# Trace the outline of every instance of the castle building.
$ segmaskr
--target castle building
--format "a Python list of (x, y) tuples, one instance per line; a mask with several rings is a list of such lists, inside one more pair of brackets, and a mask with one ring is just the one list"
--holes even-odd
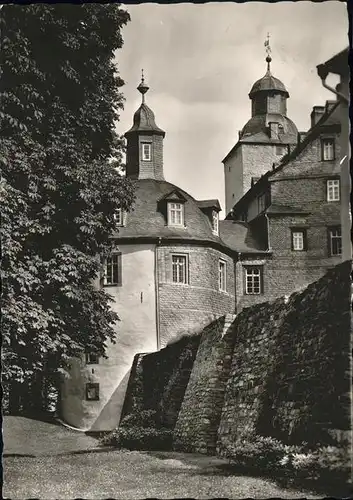
[[(222, 240), (222, 224), (219, 220), (220, 206), (218, 200), (196, 200), (182, 189), (164, 180), (163, 163), (163, 146), (165, 132), (157, 126), (154, 114), (145, 101), (145, 94), (149, 90), (143, 78), (138, 90), (142, 95), (142, 103), (134, 115), (132, 128), (125, 134), (127, 142), (126, 175), (136, 182), (136, 200), (131, 213), (118, 212), (116, 216), (117, 230), (112, 236), (116, 248), (105, 264), (105, 273), (101, 283), (114, 299), (113, 309), (117, 310), (120, 320), (117, 325), (117, 342), (108, 345), (107, 360), (88, 355), (86, 359), (73, 360), (71, 367), (71, 377), (64, 382), (62, 392), (62, 417), (66, 423), (76, 428), (93, 431), (111, 430), (118, 424), (124, 400), (130, 370), (136, 354), (156, 351), (178, 336), (198, 331), (216, 318), (235, 311), (234, 245), (239, 237), (227, 234), (227, 241)], [(239, 229), (244, 240), (247, 231), (241, 224), (225, 223)], [(248, 251), (246, 246), (241, 250)]]
[(235, 204), (250, 188), (253, 183), (270, 169), (273, 163), (277, 162), (297, 145), (298, 133), (296, 126), (287, 116), (287, 101), (289, 94), (283, 83), (272, 75), (270, 67), (272, 58), (268, 55), (266, 59), (267, 65), (267, 71), (264, 77), (255, 82), (249, 94), (251, 101), (251, 118), (239, 133), (238, 141), (223, 160), (224, 168), (226, 214), (230, 211)]
[(136, 199), (131, 213), (116, 213), (117, 230), (112, 236), (114, 251), (106, 261), (104, 277), (97, 279), (97, 286), (106, 288), (114, 300), (113, 307), (119, 315), (116, 342), (107, 346), (107, 359), (87, 354), (86, 358), (72, 360), (70, 377), (63, 382), (61, 398), (62, 419), (73, 428), (88, 431), (106, 431), (118, 427), (134, 355), (159, 350), (178, 337), (199, 331), (213, 320), (228, 313), (235, 314), (245, 307), (291, 293), (318, 279), (328, 269), (341, 261), (342, 245), (340, 218), (340, 134), (342, 117), (339, 101), (328, 101), (325, 106), (315, 106), (311, 114), (312, 126), (306, 134), (299, 133), (286, 113), (287, 89), (270, 71), (271, 58), (267, 55), (267, 74), (255, 83), (249, 95), (252, 102), (252, 117), (242, 130), (239, 140), (224, 160), (227, 214), (225, 221), (219, 221), (219, 200), (196, 200), (181, 188), (164, 180), (163, 147), (166, 133), (157, 126), (154, 114), (144, 101), (148, 89), (143, 77), (138, 89), (142, 96), (142, 103), (134, 115), (132, 127), (125, 134), (127, 142), (126, 175), (136, 182)]
[[(238, 309), (247, 306), (286, 295), (303, 288), (320, 278), (330, 268), (338, 264), (342, 259), (340, 161), (340, 138), (341, 124), (340, 103), (336, 101), (327, 101), (325, 106), (315, 106), (311, 114), (312, 126), (293, 151), (284, 157), (280, 163), (262, 175), (235, 205), (225, 219), (244, 221), (252, 234), (256, 234), (257, 239), (263, 242), (268, 251), (266, 257), (252, 267), (243, 266), (242, 274), (246, 292), (242, 294), (238, 286), (236, 293)], [(250, 291), (246, 288), (254, 281), (254, 273), (259, 281), (256, 293)]]

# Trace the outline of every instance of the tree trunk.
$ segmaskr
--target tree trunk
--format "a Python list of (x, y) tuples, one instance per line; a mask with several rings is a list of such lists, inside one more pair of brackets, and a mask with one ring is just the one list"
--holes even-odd
[(19, 384), (15, 382), (10, 382), (8, 388), (8, 410), (10, 415), (16, 415), (20, 414), (21, 407), (20, 398), (20, 384)]

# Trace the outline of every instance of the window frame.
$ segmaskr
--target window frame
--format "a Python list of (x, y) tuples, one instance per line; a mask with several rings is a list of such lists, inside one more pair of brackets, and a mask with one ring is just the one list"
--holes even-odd
[[(149, 162), (153, 161), (152, 160), (152, 143), (150, 142), (141, 142), (141, 146), (142, 150), (141, 151), (141, 155), (142, 161)], [(145, 148), (147, 145), (147, 149), (149, 152), (149, 154), (147, 156), (145, 153)]]
[[(120, 227), (123, 226), (124, 222), (124, 213), (122, 209), (120, 208), (119, 208), (115, 211), (114, 216), (115, 224)], [(119, 217), (116, 215), (119, 214)]]
[[(261, 265), (247, 265), (245, 266), (244, 267), (244, 294), (247, 295), (252, 295), (258, 296), (263, 294), (264, 293), (263, 280), (263, 266)], [(259, 291), (258, 293), (250, 292), (248, 289), (248, 273), (249, 271), (253, 271), (255, 270), (259, 270)]]
[[(324, 161), (334, 161), (336, 158), (335, 143), (335, 139), (331, 137), (324, 137), (322, 138), (321, 139), (321, 160)], [(325, 158), (325, 143), (329, 143), (328, 142), (332, 143), (332, 158)]]
[[(266, 211), (267, 205), (267, 199), (266, 192), (265, 192), (261, 194), (257, 197), (257, 202), (258, 214), (261, 214), (265, 209)], [(262, 202), (263, 204), (263, 208), (261, 208)], [(261, 204), (260, 202), (261, 199)]]
[[(303, 252), (307, 251), (308, 248), (307, 243), (307, 232), (306, 228), (296, 227), (292, 227), (291, 230), (291, 250), (294, 252)], [(294, 234), (296, 233), (301, 233), (303, 236), (303, 248), (299, 249), (295, 248), (294, 241)]]
[[(219, 259), (218, 266), (218, 285), (219, 291), (223, 292), (227, 292), (227, 262), (223, 259)], [(223, 272), (223, 277), (222, 275)], [(223, 288), (222, 286), (223, 283)]]
[(87, 365), (98, 364), (99, 364), (99, 355), (94, 353), (86, 352), (85, 355), (85, 362)]
[[(99, 401), (100, 399), (100, 387), (99, 383), (95, 383), (89, 382), (90, 383), (86, 383), (85, 391), (86, 395), (86, 401)], [(94, 389), (96, 390), (95, 397), (89, 397), (89, 393), (90, 389)]]
[[(118, 251), (113, 251), (109, 256), (104, 259), (104, 264), (103, 285), (104, 287), (121, 286), (122, 286), (122, 252)], [(117, 282), (113, 281), (114, 276), (114, 272), (112, 269), (112, 282), (108, 283), (107, 276), (107, 272), (108, 260), (117, 257), (117, 261), (114, 265), (118, 266), (117, 267)]]
[[(337, 225), (339, 226), (332, 226), (328, 228), (328, 248), (329, 252), (328, 252), (330, 257), (337, 257), (342, 256), (342, 230), (341, 226)], [(334, 253), (333, 250), (333, 239), (341, 241), (340, 242), (340, 252), (338, 253)], [(339, 231), (341, 235), (337, 236), (332, 235), (333, 231)]]
[[(168, 213), (168, 226), (175, 227), (183, 227), (185, 226), (184, 219), (184, 203), (183, 203), (179, 201), (168, 201), (167, 211)], [(172, 222), (172, 213), (173, 211), (181, 214), (181, 221), (180, 223)], [(174, 209), (173, 210), (172, 205), (179, 205), (181, 209)]]
[[(172, 253), (171, 256), (171, 281), (173, 284), (180, 285), (188, 285), (189, 283), (189, 258), (188, 254), (178, 253)], [(174, 281), (174, 266), (175, 264), (174, 259), (183, 259), (184, 263), (184, 268), (183, 277), (184, 281)]]
[[(331, 203), (332, 202), (339, 202), (341, 199), (341, 187), (340, 178), (338, 177), (334, 178), (328, 179), (326, 181), (326, 201)], [(330, 184), (330, 183), (338, 182), (338, 198), (334, 198), (330, 199), (329, 195), (330, 191), (329, 183)], [(333, 187), (332, 190), (333, 195), (335, 191)]]
[(212, 230), (213, 234), (218, 235), (219, 235), (219, 213), (215, 210), (213, 210), (212, 213)]

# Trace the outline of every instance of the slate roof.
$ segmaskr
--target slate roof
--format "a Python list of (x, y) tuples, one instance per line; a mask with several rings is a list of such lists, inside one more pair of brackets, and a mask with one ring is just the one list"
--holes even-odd
[[(296, 144), (298, 139), (298, 130), (294, 123), (287, 116), (277, 113), (266, 113), (268, 114), (257, 115), (253, 116), (245, 125), (242, 130), (239, 142), (241, 143), (252, 142), (266, 142), (282, 144)], [(277, 137), (271, 138), (268, 131), (270, 122), (276, 122), (283, 126), (283, 133), (280, 132)]]
[(152, 132), (161, 135), (165, 136), (165, 132), (157, 126), (155, 120), (155, 116), (152, 110), (143, 102), (138, 109), (134, 114), (133, 121), (133, 125), (124, 135), (139, 131)]
[(289, 94), (283, 83), (278, 79), (272, 75), (270, 71), (267, 71), (265, 75), (260, 79), (255, 82), (249, 94), (250, 98), (254, 96), (257, 92), (263, 91), (267, 91), (276, 90), (285, 93), (288, 98)]
[(220, 212), (221, 208), (221, 207), (218, 199), (211, 199), (207, 200), (195, 200), (200, 209), (213, 208)]
[(265, 252), (266, 248), (259, 243), (256, 239), (250, 228), (247, 223), (239, 221), (228, 220), (224, 220), (219, 223), (220, 231), (220, 235), (223, 241), (231, 248), (240, 252), (249, 252), (254, 253), (257, 251), (261, 252)]
[[(136, 195), (133, 211), (127, 214), (125, 227), (120, 227), (111, 237), (121, 241), (142, 238), (163, 238), (171, 240), (202, 241), (217, 244), (229, 250), (244, 252), (255, 252), (260, 249), (258, 244), (250, 233), (250, 229), (239, 222), (227, 221), (219, 221), (220, 236), (215, 235), (212, 231), (210, 220), (201, 209), (198, 201), (183, 190), (169, 182), (151, 179), (142, 179), (135, 181)], [(170, 193), (180, 193), (185, 200), (185, 219), (186, 227), (172, 227), (167, 225), (166, 215), (163, 204)], [(218, 202), (218, 200), (200, 200), (204, 202)]]
[[(183, 190), (168, 182), (151, 179), (141, 179), (136, 181), (136, 199), (133, 207), (133, 211), (127, 214), (126, 223), (126, 227), (120, 227), (118, 233), (112, 235), (120, 239), (142, 237), (160, 237), (190, 240), (203, 240), (222, 243), (219, 237), (213, 234), (211, 224), (208, 218), (199, 207), (195, 199)], [(185, 219), (186, 227), (174, 227), (168, 226), (162, 204), (168, 195), (174, 192), (179, 192), (185, 199)]]

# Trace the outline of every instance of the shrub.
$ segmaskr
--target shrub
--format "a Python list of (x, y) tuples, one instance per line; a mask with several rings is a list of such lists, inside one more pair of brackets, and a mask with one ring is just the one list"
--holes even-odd
[(285, 445), (276, 439), (271, 437), (266, 437), (255, 435), (251, 435), (232, 445), (222, 446), (222, 455), (226, 457), (233, 463), (248, 467), (257, 467), (263, 469), (269, 469), (282, 468), (291, 461), (291, 456), (295, 453), (301, 451), (300, 447)]
[(164, 428), (162, 426), (157, 412), (153, 410), (144, 410), (142, 411), (130, 414), (124, 417), (121, 422), (119, 428), (108, 434), (103, 437), (100, 442), (104, 446), (108, 445), (131, 450), (162, 450), (166, 451), (172, 449), (172, 430)]
[(120, 427), (128, 428), (132, 427), (153, 428), (161, 428), (161, 423), (160, 418), (155, 410), (141, 410), (143, 411), (132, 413), (127, 415), (122, 419), (120, 423)]
[(301, 445), (286, 445), (274, 438), (253, 435), (231, 445), (221, 445), (221, 454), (229, 459), (230, 463), (242, 467), (267, 471), (271, 471), (271, 474), (276, 473), (293, 478), (301, 478), (319, 480), (325, 482), (344, 482), (348, 476), (349, 459), (346, 446), (339, 447), (333, 446), (320, 447), (318, 444), (314, 449), (310, 449), (304, 441)]
[(163, 451), (169, 451), (172, 447), (172, 431), (168, 429), (158, 429), (151, 427), (142, 427), (132, 426), (130, 427), (120, 427), (102, 438), (101, 444), (106, 446), (109, 445), (130, 450)]

